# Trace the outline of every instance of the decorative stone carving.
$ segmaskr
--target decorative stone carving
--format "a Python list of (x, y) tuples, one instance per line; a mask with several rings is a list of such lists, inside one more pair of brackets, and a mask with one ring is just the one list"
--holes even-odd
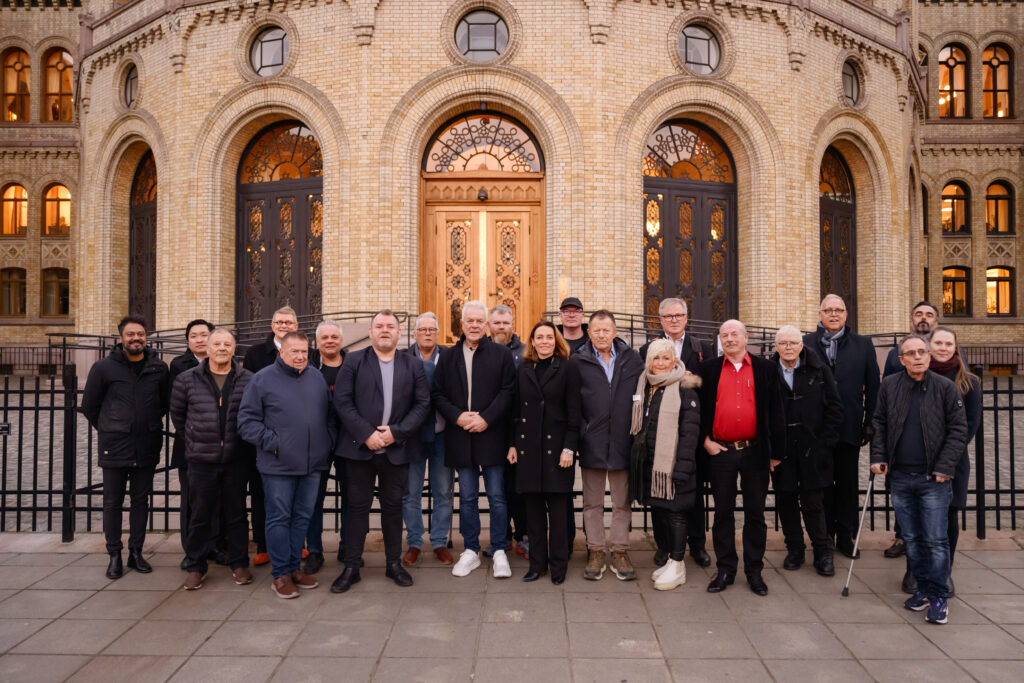
[(0, 243), (0, 266), (7, 267), (11, 266), (25, 268), (26, 243), (20, 240), (15, 242), (5, 240)]
[(957, 240), (947, 240), (943, 242), (943, 266), (958, 265), (970, 266), (971, 252), (971, 243), (969, 239), (959, 239)]
[(992, 239), (990, 238), (988, 242), (987, 255), (987, 262), (991, 264), (1010, 263), (1015, 263), (1016, 259), (1016, 251), (1015, 246), (1016, 242), (1014, 238), (1002, 238)]
[(59, 241), (44, 241), (41, 246), (41, 268), (69, 268), (70, 256), (70, 243), (66, 240)]
[(585, 0), (589, 13), (588, 18), (592, 42), (598, 44), (606, 44), (609, 36), (612, 20), (612, 13), (614, 9), (615, 0)]

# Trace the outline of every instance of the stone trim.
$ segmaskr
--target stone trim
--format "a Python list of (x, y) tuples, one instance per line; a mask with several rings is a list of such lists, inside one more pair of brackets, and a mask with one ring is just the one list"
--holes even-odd
[[(676, 69), (697, 79), (706, 80), (714, 80), (725, 79), (731, 71), (734, 65), (738, 48), (734, 37), (728, 27), (711, 12), (703, 9), (696, 9), (680, 15), (671, 23), (667, 35), (667, 44), (670, 58)], [(713, 32), (718, 40), (720, 49), (720, 63), (710, 74), (698, 74), (688, 67), (679, 51), (678, 40), (683, 30), (690, 25), (704, 25)]]

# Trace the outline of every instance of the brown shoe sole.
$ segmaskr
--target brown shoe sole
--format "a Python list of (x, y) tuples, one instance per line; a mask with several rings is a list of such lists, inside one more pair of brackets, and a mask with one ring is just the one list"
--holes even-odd
[(205, 581), (207, 575), (204, 574), (201, 578), (199, 584), (195, 586), (190, 586), (186, 583), (183, 587), (185, 591), (192, 591), (201, 589)]
[(236, 585), (247, 585), (252, 583), (254, 579), (251, 574), (244, 580), (240, 580), (236, 575), (232, 574), (233, 579)]

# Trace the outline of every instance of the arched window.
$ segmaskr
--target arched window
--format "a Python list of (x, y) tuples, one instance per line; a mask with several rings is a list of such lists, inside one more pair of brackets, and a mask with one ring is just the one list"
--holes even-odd
[(857, 319), (856, 234), (856, 212), (854, 187), (849, 169), (841, 153), (835, 147), (829, 146), (823, 155), (819, 171), (819, 232), (820, 240), (819, 273), (820, 295), (837, 294), (843, 298), (849, 311), (848, 323), (852, 329), (856, 329)]
[(989, 316), (1013, 316), (1015, 311), (1014, 290), (1014, 269), (1005, 267), (995, 267), (986, 269), (986, 311)]
[(130, 191), (129, 228), (129, 287), (128, 296), (129, 310), (141, 314), (146, 321), (145, 329), (154, 329), (156, 324), (157, 234), (157, 214), (158, 182), (157, 169), (152, 152), (147, 150), (139, 161)]
[(0, 91), (3, 102), (3, 109), (2, 120), (8, 122), (28, 122), (30, 106), (30, 60), (28, 55), (25, 51), (18, 49), (9, 49), (2, 57), (2, 79)]
[(643, 176), (684, 179), (696, 181), (734, 183), (732, 165), (728, 153), (718, 139), (694, 126), (675, 122), (670, 122), (657, 129), (648, 140), (646, 147), (647, 152), (643, 160)]
[(71, 224), (71, 195), (68, 189), (63, 185), (56, 184), (49, 187), (44, 196), (44, 223), (43, 236), (65, 236), (70, 234)]
[(951, 182), (943, 187), (941, 199), (941, 220), (943, 233), (970, 233), (968, 212), (969, 200), (969, 193), (965, 186), (958, 182)]
[(983, 53), (983, 117), (988, 118), (1004, 118), (1012, 116), (1012, 85), (1013, 64), (1009, 49), (999, 44), (987, 47)]
[(138, 96), (138, 70), (136, 65), (132, 64), (125, 73), (122, 91), (123, 102), (125, 106), (131, 108), (134, 104)]
[(239, 183), (256, 183), (317, 177), (322, 176), (322, 157), (320, 148), (312, 132), (301, 123), (288, 123), (274, 126), (263, 133), (250, 147), (241, 164)]
[(986, 192), (986, 229), (987, 233), (1006, 234), (1012, 234), (1014, 230), (1013, 189), (1006, 183), (998, 181), (989, 185)]
[(922, 206), (922, 227), (923, 233), (926, 237), (928, 234), (928, 192), (926, 187), (922, 184), (921, 188)]
[(2, 227), (0, 227), (0, 235), (7, 236), (24, 236), (27, 228), (27, 212), (28, 196), (24, 186), (13, 184), (4, 188), (0, 202), (0, 212), (2, 212)]
[(942, 272), (943, 294), (943, 314), (947, 316), (970, 316), (970, 301), (969, 297), (970, 287), (970, 269), (961, 267), (944, 268)]
[(68, 122), (72, 120), (72, 87), (73, 59), (68, 51), (62, 48), (56, 48), (48, 53), (45, 66), (45, 99), (43, 117), (45, 121), (62, 122)]
[(962, 47), (955, 45), (947, 45), (938, 53), (939, 97), (938, 101), (939, 109), (939, 117), (944, 118), (959, 118), (968, 116), (967, 98), (968, 82), (968, 62), (965, 51)]
[(460, 52), (473, 62), (486, 62), (495, 59), (506, 51), (509, 41), (509, 29), (504, 19), (492, 11), (485, 9), (478, 9), (470, 12), (461, 18), (456, 27), (455, 36), (455, 43)]
[(7, 317), (24, 317), (26, 313), (26, 271), (21, 268), (5, 268), (0, 271), (0, 316)]
[(69, 271), (65, 268), (48, 268), (43, 270), (42, 277), (42, 288), (41, 315), (45, 317), (65, 317), (69, 315)]
[(457, 117), (439, 128), (433, 139), (427, 146), (423, 161), (423, 170), (429, 173), (475, 171), (493, 171), (526, 173), (543, 171), (544, 165), (542, 154), (530, 131), (518, 121), (503, 114), (479, 112)]

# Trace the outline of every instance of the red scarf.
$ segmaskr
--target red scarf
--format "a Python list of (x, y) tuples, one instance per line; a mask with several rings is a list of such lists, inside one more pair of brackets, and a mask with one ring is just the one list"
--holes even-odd
[(933, 355), (930, 362), (930, 369), (944, 376), (947, 376), (959, 369), (960, 365), (959, 355), (955, 354), (947, 361), (938, 361)]

